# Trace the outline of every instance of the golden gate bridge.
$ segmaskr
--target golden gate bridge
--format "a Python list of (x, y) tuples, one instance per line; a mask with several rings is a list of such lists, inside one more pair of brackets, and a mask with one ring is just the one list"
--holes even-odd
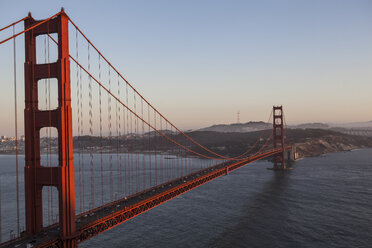
[[(289, 170), (285, 161), (293, 147), (285, 144), (285, 121), (282, 106), (274, 106), (268, 121), (272, 119), (272, 127), (262, 130), (256, 142), (238, 156), (228, 156), (199, 143), (190, 134), (179, 129), (138, 92), (96, 47), (63, 10), (44, 20), (34, 20), (31, 14), (1, 29), (0, 33), (13, 27), (13, 33), (7, 38), (0, 41), (0, 45), (13, 42), (14, 65), (15, 141), (15, 203), (12, 207), (15, 213), (11, 220), (16, 226), (15, 230), (4, 230), (1, 219), (10, 211), (0, 205), (0, 247), (73, 247), (169, 200), (252, 162), (269, 157), (273, 159), (273, 170)], [(24, 34), (25, 46), (24, 79), (24, 137), (24, 173), (21, 172), (19, 157), (17, 106), (16, 38)], [(15, 32), (15, 27), (23, 21), (24, 25), (23, 31)], [(22, 183), (24, 187), (24, 207), (21, 203)], [(4, 233), (10, 233), (10, 237), (6, 239)], [(23, 173), (24, 181), (19, 177)], [(21, 210), (26, 217), (21, 217)]]

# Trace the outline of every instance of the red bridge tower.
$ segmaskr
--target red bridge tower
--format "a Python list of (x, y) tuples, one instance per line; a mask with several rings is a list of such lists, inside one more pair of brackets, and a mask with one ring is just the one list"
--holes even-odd
[(290, 168), (286, 167), (285, 158), (285, 153), (284, 132), (284, 128), (283, 111), (283, 107), (281, 106), (273, 106), (273, 143), (274, 149), (282, 148), (282, 152), (274, 156), (273, 160), (274, 166), (273, 168), (269, 168), (269, 169), (276, 170), (289, 170), (293, 168)]
[[(60, 237), (64, 247), (76, 247), (76, 242), (74, 238), (75, 232), (75, 193), (74, 176), (72, 130), (71, 100), (70, 77), (69, 44), (68, 35), (68, 18), (62, 9), (61, 14), (54, 18), (25, 33), (25, 119), (25, 196), (26, 224), (26, 234), (38, 234), (43, 228), (43, 212), (42, 189), (45, 186), (53, 186), (58, 189), (59, 199), (59, 217)], [(41, 164), (40, 157), (40, 129), (46, 127), (55, 127), (58, 132), (58, 166), (54, 167), (46, 167)], [(40, 35), (48, 35), (54, 33), (58, 33), (58, 59), (55, 63), (37, 64), (36, 59), (36, 37)], [(58, 81), (58, 109), (41, 111), (38, 107), (38, 80), (56, 77)], [(33, 19), (29, 13), (29, 18), (25, 20), (25, 29), (26, 29), (40, 22)]]

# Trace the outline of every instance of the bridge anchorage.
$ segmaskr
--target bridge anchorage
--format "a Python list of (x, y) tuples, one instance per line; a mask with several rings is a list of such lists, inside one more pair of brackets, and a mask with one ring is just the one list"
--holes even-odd
[[(56, 247), (73, 248), (86, 241), (178, 196), (250, 163), (267, 158), (273, 158), (274, 166), (272, 170), (291, 170), (286, 164), (285, 156), (290, 157), (292, 146), (285, 146), (283, 107), (273, 106), (273, 129), (264, 129), (254, 145), (238, 156), (234, 157), (219, 154), (200, 144), (168, 120), (138, 92), (100, 52), (63, 10), (45, 20), (34, 20), (30, 14), (26, 17), (0, 30), (0, 32), (24, 20), (24, 30), (7, 39), (0, 41), (0, 45), (16, 37), (25, 33), (25, 107), (24, 111), (25, 157), (24, 177), (25, 181), (25, 231), (21, 233), (18, 227), (18, 237), (12, 237), (4, 243), (0, 243), (0, 247)], [(58, 133), (56, 150), (58, 157), (58, 167), (42, 163), (41, 128), (55, 127)], [(55, 109), (40, 110), (39, 80), (48, 80), (52, 78), (57, 79), (58, 105)], [(58, 221), (44, 224), (46, 205), (50, 206), (53, 200), (48, 198), (48, 205), (43, 202), (43, 188), (52, 186), (58, 190)], [(37, 62), (37, 38), (44, 34), (45, 52), (49, 46), (49, 39), (58, 46), (58, 56), (56, 62), (41, 64)], [(87, 44), (88, 66), (85, 66), (79, 56), (78, 38), (76, 38), (76, 57), (72, 56), (69, 50), (69, 24), (75, 27), (76, 35)], [(84, 160), (83, 152), (90, 154), (90, 176), (85, 177), (90, 183), (91, 205), (84, 207), (85, 192), (84, 187), (84, 166), (80, 167), (80, 159)], [(109, 137), (102, 137), (102, 115), (101, 96), (103, 92), (108, 98), (108, 118), (104, 123), (108, 125)], [(75, 149), (78, 170), (74, 169), (73, 156), (73, 116), (76, 116), (78, 133)], [(83, 112), (89, 112), (89, 132), (89, 136), (82, 132)], [(100, 110), (96, 113), (100, 131), (94, 131), (93, 105), (98, 102)], [(98, 68), (91, 70), (91, 51), (98, 53)], [(103, 80), (101, 76), (101, 64), (104, 60), (108, 74)], [(112, 138), (111, 122), (113, 118), (116, 122), (117, 136)], [(71, 81), (76, 81), (76, 98), (72, 101), (71, 90), (72, 86)], [(100, 157), (100, 170), (93, 166), (93, 156)], [(101, 199), (95, 198), (95, 184), (100, 184)], [(70, 71), (70, 60), (76, 64), (76, 78)], [(84, 105), (86, 109), (82, 108), (83, 95), (89, 96), (89, 104)], [(95, 145), (84, 143), (83, 136), (90, 142), (94, 139), (99, 141)], [(75, 172), (77, 181), (78, 202), (75, 199)], [(113, 88), (113, 71), (117, 80), (117, 88)], [(108, 162), (103, 163), (103, 151), (107, 152)], [(117, 169), (113, 169), (113, 153), (115, 153)], [(103, 169), (104, 165), (108, 172), (104, 178)], [(57, 34), (58, 39), (54, 39), (50, 34)], [(76, 115), (72, 106), (76, 106), (78, 110)], [(76, 209), (75, 202), (79, 203), (80, 210)], [(0, 228), (1, 226), (1, 207), (0, 209)], [(84, 150), (84, 144), (90, 148)], [(93, 86), (98, 92), (93, 93)], [(15, 222), (20, 222), (19, 215)], [(112, 114), (116, 110), (116, 118)], [(93, 96), (100, 99), (92, 100)], [(82, 75), (86, 78), (84, 83)]]
[(283, 110), (283, 106), (273, 106), (273, 145), (274, 149), (277, 148), (281, 148), (283, 152), (273, 155), (272, 162), (273, 160), (273, 166), (272, 168), (268, 168), (266, 169), (277, 171), (286, 171), (294, 169), (292, 167), (288, 167), (286, 163), (290, 164), (290, 162), (295, 153), (293, 152), (293, 148), (292, 146), (291, 150), (286, 150), (285, 147), (284, 119)]

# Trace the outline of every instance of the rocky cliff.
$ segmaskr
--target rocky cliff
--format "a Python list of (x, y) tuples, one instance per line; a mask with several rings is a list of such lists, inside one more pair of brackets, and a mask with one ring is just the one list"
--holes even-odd
[(368, 137), (349, 135), (333, 131), (328, 130), (314, 129), (306, 129), (304, 130), (289, 130), (287, 136), (288, 142), (294, 144), (295, 144), (297, 153), (299, 157), (309, 157), (318, 156), (323, 154), (344, 151), (349, 151), (354, 149), (363, 148), (368, 148), (372, 147), (372, 138)]

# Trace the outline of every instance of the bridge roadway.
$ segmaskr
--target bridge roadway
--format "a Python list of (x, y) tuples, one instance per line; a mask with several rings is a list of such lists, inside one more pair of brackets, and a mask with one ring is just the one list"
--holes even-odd
[[(144, 212), (188, 191), (214, 179), (221, 176), (226, 175), (231, 171), (250, 163), (273, 155), (282, 152), (282, 149), (276, 149), (261, 153), (257, 155), (238, 161), (232, 161), (224, 162), (208, 168), (200, 170), (188, 175), (151, 188), (133, 195), (129, 197), (118, 200), (76, 216), (76, 238), (78, 244), (83, 242), (120, 224)], [(58, 223), (44, 228), (40, 234), (30, 236), (28, 235), (3, 243), (0, 247), (61, 247), (62, 243), (59, 237), (59, 228)], [(284, 150), (290, 150), (292, 146), (287, 146)]]

